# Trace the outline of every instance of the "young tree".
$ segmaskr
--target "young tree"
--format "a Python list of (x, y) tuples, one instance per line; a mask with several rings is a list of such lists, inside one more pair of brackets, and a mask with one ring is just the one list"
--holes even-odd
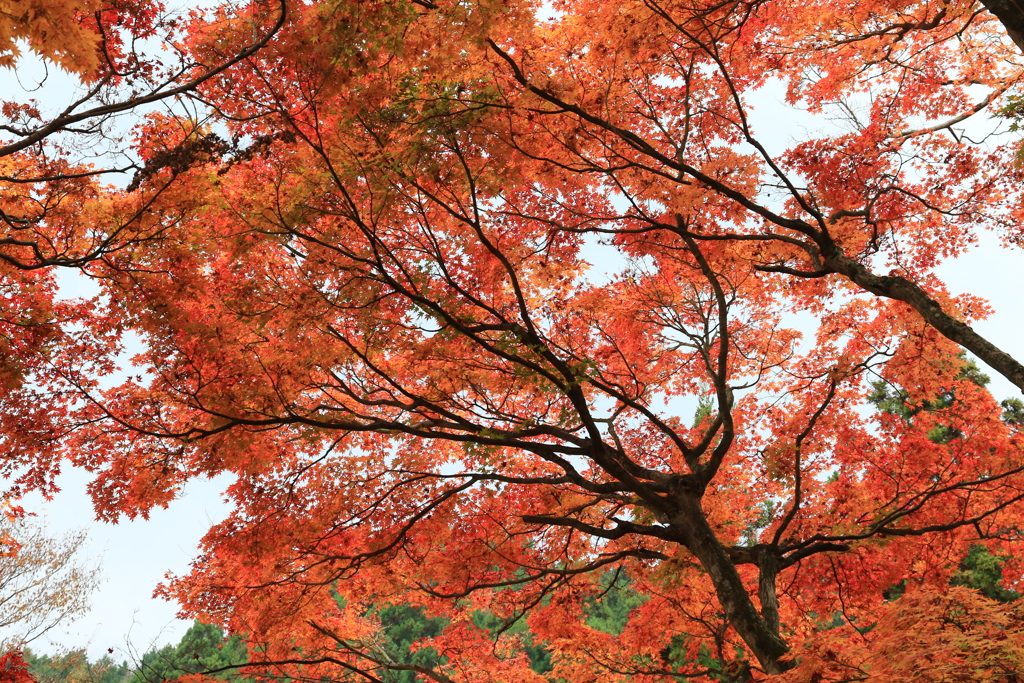
[[(1017, 139), (995, 133), (981, 143), (957, 130), (966, 120), (1000, 112), (1020, 86), (1023, 58), (997, 18), (972, 3), (639, 0), (635, 2), (378, 2), (313, 2), (294, 8), (277, 36), (225, 78), (207, 79), (197, 90), (231, 138), (252, 143), (234, 154), (205, 126), (169, 115), (149, 117), (136, 142), (145, 170), (125, 193), (100, 194), (74, 225), (86, 231), (98, 207), (155, 238), (129, 242), (88, 267), (109, 298), (93, 332), (133, 330), (147, 342), (135, 376), (106, 391), (71, 360), (50, 375), (47, 389), (64, 401), (67, 429), (42, 443), (21, 436), (21, 457), (42, 480), (59, 455), (98, 473), (92, 488), (99, 514), (109, 520), (166, 504), (187, 478), (234, 471), (234, 514), (210, 531), (195, 571), (163, 588), (193, 614), (249, 635), (252, 660), (294, 680), (347, 676), (373, 681), (408, 670), (435, 681), (539, 679), (513, 626), (522, 620), (551, 653), (551, 680), (783, 679), (788, 680), (979, 680), (1017, 675), (1024, 636), (1015, 609), (948, 585), (970, 547), (983, 543), (1018, 576), (1024, 465), (1018, 423), (965, 372), (964, 348), (1024, 390), (1024, 366), (970, 327), (990, 310), (977, 297), (950, 295), (934, 269), (971, 246), (981, 229), (1001, 229), (1008, 247), (1023, 240)], [(396, 660), (380, 640), (380, 604), (402, 604), (444, 621), (442, 631), (417, 643), (438, 653), (431, 666)], [(760, 114), (759, 91), (774, 82), (794, 107), (843, 115), (848, 127), (783, 145), (767, 134), (781, 122)], [(584, 607), (603, 592), (607, 571), (623, 571), (642, 600), (618, 634), (592, 627)], [(195, 25), (187, 47), (199, 63), (244, 48), (241, 29), (212, 36)], [(898, 388), (913, 419), (876, 407), (868, 397), (878, 378)], [(794, 330), (794, 310), (816, 318), (814, 333)], [(603, 257), (617, 265), (603, 278), (590, 263)], [(903, 597), (886, 600), (888, 588), (905, 579)], [(481, 611), (504, 621), (482, 626)]]
[(0, 538), (4, 543), (4, 550), (0, 557), (0, 626), (3, 630), (0, 640), (0, 651), (7, 652), (20, 649), (60, 624), (73, 620), (88, 609), (90, 594), (99, 582), (99, 567), (90, 566), (79, 559), (86, 536), (84, 531), (72, 532), (61, 537), (52, 537), (43, 526), (25, 518), (12, 519), (3, 515), (0, 519)]

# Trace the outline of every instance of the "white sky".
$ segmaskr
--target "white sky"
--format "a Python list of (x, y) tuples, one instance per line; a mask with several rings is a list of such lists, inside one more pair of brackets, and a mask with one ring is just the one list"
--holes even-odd
[(220, 494), (230, 481), (226, 476), (210, 481), (192, 481), (182, 496), (165, 509), (154, 510), (149, 519), (109, 524), (95, 521), (85, 487), (90, 478), (88, 474), (80, 470), (65, 472), (58, 481), (62, 491), (48, 504), (35, 497), (23, 501), (27, 510), (37, 512), (51, 535), (78, 528), (88, 528), (88, 545), (81, 559), (87, 564), (102, 563), (103, 583), (93, 595), (91, 611), (75, 623), (63, 625), (29, 646), (36, 652), (55, 653), (63, 649), (87, 648), (92, 660), (113, 649), (115, 660), (136, 660), (154, 644), (176, 643), (192, 622), (175, 619), (177, 608), (174, 604), (152, 598), (153, 590), (167, 572), (184, 573), (195, 555), (198, 542), (209, 527), (226, 516), (228, 509)]

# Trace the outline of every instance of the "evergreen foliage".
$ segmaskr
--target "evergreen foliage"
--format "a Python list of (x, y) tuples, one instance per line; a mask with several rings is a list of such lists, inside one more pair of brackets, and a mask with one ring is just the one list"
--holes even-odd
[(225, 638), (221, 629), (215, 625), (195, 621), (177, 645), (167, 645), (157, 650), (151, 650), (144, 655), (139, 665), (133, 672), (129, 683), (158, 683), (173, 680), (185, 674), (202, 673), (227, 681), (236, 681), (239, 677), (235, 669), (219, 670), (246, 662), (248, 658), (245, 646), (239, 636)]
[(1001, 602), (1011, 602), (1020, 598), (1020, 593), (1004, 587), (1002, 568), (1005, 560), (989, 551), (984, 545), (978, 544), (972, 547), (961, 563), (959, 569), (951, 580), (951, 586), (963, 586), (977, 590), (986, 597)]
[[(446, 620), (427, 616), (421, 608), (408, 605), (385, 605), (377, 611), (386, 639), (385, 651), (392, 660), (403, 663), (433, 667), (439, 663), (438, 652), (429, 646), (413, 650), (413, 645), (422, 639), (440, 635)], [(392, 683), (413, 683), (418, 675), (411, 671), (389, 671)]]

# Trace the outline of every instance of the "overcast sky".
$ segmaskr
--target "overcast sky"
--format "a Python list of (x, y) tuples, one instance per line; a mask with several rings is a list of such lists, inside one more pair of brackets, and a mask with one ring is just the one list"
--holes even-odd
[(59, 480), (62, 491), (48, 504), (33, 496), (25, 501), (26, 509), (37, 512), (53, 536), (77, 528), (88, 528), (88, 545), (81, 558), (85, 564), (102, 563), (103, 582), (92, 597), (92, 610), (76, 622), (54, 630), (30, 646), (34, 651), (52, 653), (65, 649), (87, 648), (92, 658), (101, 657), (110, 648), (115, 650), (115, 659), (134, 659), (155, 643), (177, 642), (191, 622), (176, 620), (176, 605), (152, 598), (153, 590), (167, 572), (185, 573), (196, 553), (197, 543), (208, 528), (228, 514), (221, 493), (230, 481), (226, 476), (217, 480), (192, 482), (181, 497), (165, 509), (155, 509), (149, 518), (110, 524), (95, 521), (90, 501), (84, 490), (90, 475), (81, 471), (68, 471)]

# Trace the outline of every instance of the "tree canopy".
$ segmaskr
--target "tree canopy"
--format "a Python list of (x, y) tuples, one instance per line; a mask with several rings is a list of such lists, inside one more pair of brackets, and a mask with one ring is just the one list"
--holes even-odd
[[(1007, 250), (1024, 243), (1019, 105), (1024, 74), (1019, 12), (1003, 1), (581, 0), (315, 0), (288, 6), (260, 0), (193, 14), (174, 24), (172, 46), (185, 65), (159, 93), (188, 95), (189, 107), (137, 111), (125, 181), (105, 186), (90, 171), (2, 176), (0, 431), (12, 496), (32, 487), (49, 491), (62, 463), (91, 470), (97, 516), (110, 522), (167, 504), (188, 479), (233, 472), (233, 514), (209, 531), (193, 570), (160, 588), (189, 614), (246, 637), (250, 672), (301, 680), (566, 681), (772, 680), (789, 681), (1001, 681), (1024, 676), (1024, 620), (1010, 593), (1021, 574), (1024, 470), (1019, 399), (994, 399), (966, 351), (1024, 392), (1024, 365), (971, 326), (994, 311), (980, 297), (952, 294), (936, 270), (994, 230)], [(17, 68), (17, 39), (57, 65), (102, 44), (102, 20), (61, 36), (28, 34), (27, 23), (0, 26), (0, 55)], [(839, 122), (820, 131), (791, 129), (763, 103), (771, 90), (796, 109)], [(42, 168), (50, 148), (10, 124), (0, 134), (19, 148), (3, 162)], [(90, 301), (56, 296), (56, 269), (71, 267), (102, 290)], [(386, 638), (387, 605), (417, 622), (400, 648)], [(143, 347), (118, 374), (127, 334)], [(629, 607), (601, 617), (601, 600)], [(115, 95), (135, 97), (111, 75)]]

